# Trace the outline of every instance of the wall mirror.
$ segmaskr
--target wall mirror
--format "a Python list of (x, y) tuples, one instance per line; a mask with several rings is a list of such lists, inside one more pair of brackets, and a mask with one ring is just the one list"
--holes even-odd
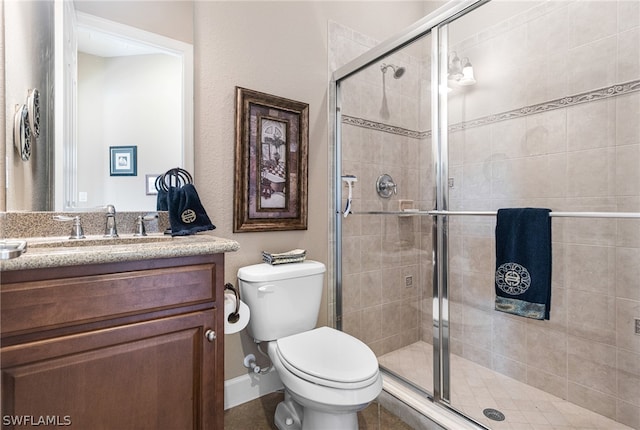
[[(50, 109), (55, 131), (53, 142), (37, 142), (42, 146), (52, 147), (48, 186), (43, 192), (48, 194), (46, 206), (30, 207), (28, 202), (16, 202), (10, 197), (32, 193), (33, 189), (22, 189), (19, 180), (9, 182), (6, 203), (6, 210), (92, 211), (111, 203), (119, 211), (152, 211), (157, 207), (153, 178), (171, 168), (181, 167), (193, 173), (193, 44), (73, 9), (73, 2), (55, 2), (55, 31), (49, 35), (55, 56), (55, 85), (51, 85)], [(135, 14), (145, 15), (144, 9), (131, 7), (127, 12), (128, 23), (136, 22)], [(37, 175), (38, 166), (23, 163), (18, 169), (35, 170), (24, 174)], [(7, 132), (7, 152), (11, 151), (12, 139)], [(35, 59), (27, 67), (39, 67)], [(12, 66), (6, 57), (6, 69)]]
[(64, 160), (72, 164), (75, 151), (76, 165), (65, 169), (63, 181), (64, 210), (91, 208), (113, 203), (118, 210), (154, 210), (157, 204), (153, 182), (156, 176), (174, 167), (182, 167), (192, 172), (193, 131), (192, 126), (192, 46), (166, 37), (78, 12), (77, 17), (77, 57), (76, 142), (66, 138), (64, 144)]

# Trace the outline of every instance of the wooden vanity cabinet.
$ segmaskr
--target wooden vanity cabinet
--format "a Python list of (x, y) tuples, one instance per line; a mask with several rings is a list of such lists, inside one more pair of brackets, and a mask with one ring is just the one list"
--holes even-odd
[(224, 340), (223, 305), (224, 254), (5, 272), (1, 274), (0, 300), (2, 428), (11, 428), (13, 423), (28, 421), (71, 428), (128, 430), (157, 429), (223, 429)]

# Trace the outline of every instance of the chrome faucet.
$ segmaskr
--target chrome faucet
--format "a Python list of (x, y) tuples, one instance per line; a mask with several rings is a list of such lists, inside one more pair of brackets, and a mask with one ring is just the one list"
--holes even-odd
[(138, 216), (136, 220), (136, 232), (132, 235), (136, 237), (143, 236), (147, 236), (146, 230), (145, 226), (144, 221), (150, 221), (158, 218), (158, 214), (156, 213), (151, 213), (144, 216)]
[(106, 221), (105, 232), (104, 237), (109, 237), (114, 238), (118, 237), (116, 222), (116, 211), (114, 205), (108, 205), (105, 207), (106, 211)]
[(80, 216), (71, 216), (57, 215), (52, 218), (57, 221), (73, 221), (74, 223), (70, 235), (69, 239), (84, 239), (85, 237), (82, 226)]

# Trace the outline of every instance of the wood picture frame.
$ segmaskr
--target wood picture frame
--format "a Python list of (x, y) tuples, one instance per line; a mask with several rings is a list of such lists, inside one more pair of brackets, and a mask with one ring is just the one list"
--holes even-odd
[(238, 87), (236, 87), (236, 121), (234, 207), (234, 232), (274, 231), (289, 230), (307, 230), (307, 212), (309, 104)]

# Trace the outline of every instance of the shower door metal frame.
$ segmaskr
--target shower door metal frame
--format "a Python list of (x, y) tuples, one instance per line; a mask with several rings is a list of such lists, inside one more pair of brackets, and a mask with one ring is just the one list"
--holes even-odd
[(475, 9), (491, 0), (465, 0), (460, 2), (450, 2), (413, 24), (400, 34), (385, 41), (338, 69), (332, 75), (329, 87), (330, 128), (329, 132), (334, 155), (331, 187), (334, 191), (332, 224), (334, 234), (333, 259), (333, 267), (335, 283), (335, 325), (337, 329), (342, 330), (342, 195), (341, 178), (342, 172), (341, 155), (342, 151), (341, 130), (341, 81), (422, 37), (431, 34), (432, 38), (431, 92), (432, 96), (432, 144), (436, 194), (436, 206), (434, 211), (419, 211), (418, 216), (433, 216), (432, 232), (433, 248), (433, 353), (434, 357), (433, 370), (433, 398), (435, 403), (450, 405), (449, 333), (448, 272), (448, 229), (447, 215), (440, 213), (448, 211), (448, 180), (447, 132), (447, 97), (440, 97), (440, 89), (444, 83), (440, 82), (447, 69), (447, 45), (446, 31), (439, 30), (449, 22)]

